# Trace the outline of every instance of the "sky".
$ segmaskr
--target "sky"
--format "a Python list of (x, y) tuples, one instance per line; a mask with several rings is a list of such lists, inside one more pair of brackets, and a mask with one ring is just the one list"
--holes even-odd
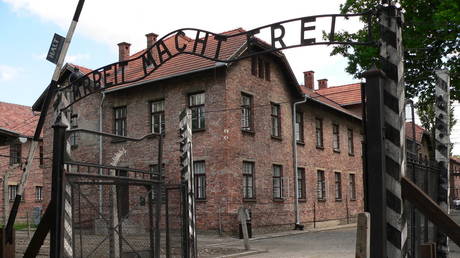
[[(339, 6), (346, 0), (322, 0), (312, 5), (312, 1), (286, 0), (282, 2), (237, 0), (230, 1), (200, 0), (193, 1), (177, 0), (173, 2), (145, 0), (116, 1), (110, 0), (86, 0), (65, 61), (95, 69), (118, 60), (118, 42), (131, 42), (131, 54), (147, 47), (145, 34), (153, 32), (162, 36), (174, 30), (188, 27), (202, 29), (218, 33), (241, 27), (246, 30), (288, 19), (314, 15), (339, 13)], [(0, 0), (0, 101), (27, 105), (31, 106), (50, 82), (55, 65), (45, 60), (54, 32), (65, 37), (78, 0)], [(340, 56), (329, 56), (333, 47), (323, 45), (297, 48), (283, 51), (287, 57), (299, 83), (303, 84), (303, 71), (314, 70), (316, 79), (328, 79), (328, 85), (342, 85), (360, 81), (344, 71), (347, 63), (346, 59)], [(336, 23), (336, 31), (345, 30), (352, 33), (363, 26), (357, 19), (338, 19)], [(323, 30), (330, 31), (330, 19), (318, 19), (316, 23), (315, 37), (319, 40)], [(299, 29), (294, 23), (291, 27), (287, 26), (286, 41), (298, 40)], [(454, 130), (453, 139), (460, 141), (460, 124)], [(460, 154), (460, 145), (454, 149), (454, 153)], [(267, 35), (257, 35), (268, 41)]]

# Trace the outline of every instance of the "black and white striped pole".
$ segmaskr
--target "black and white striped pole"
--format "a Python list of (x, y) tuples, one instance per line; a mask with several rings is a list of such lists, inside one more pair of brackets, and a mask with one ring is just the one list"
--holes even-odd
[(197, 257), (196, 224), (194, 186), (193, 160), (192, 151), (192, 127), (191, 122), (192, 112), (188, 107), (180, 115), (179, 132), (180, 136), (180, 148), (181, 178), (183, 189), (182, 195), (183, 209), (183, 226), (182, 224), (183, 232), (182, 248), (183, 252), (182, 257), (189, 258), (193, 258)]
[[(436, 146), (435, 151), (435, 158), (439, 165), (440, 169), (438, 191), (438, 202), (442, 209), (448, 214), (449, 210), (449, 149), (450, 139), (449, 135), (450, 101), (449, 80), (450, 82), (449, 73), (445, 70), (436, 70), (437, 82), (435, 89), (435, 108), (434, 106), (435, 114), (435, 142)], [(437, 253), (437, 257), (443, 258), (448, 256), (449, 251), (448, 248), (448, 237), (443, 233), (438, 230), (436, 231)]]
[(405, 125), (405, 96), (403, 56), (403, 50), (401, 29), (403, 21), (403, 15), (400, 8), (396, 7), (394, 3), (379, 7), (379, 23), (381, 32), (380, 47), (380, 57), (382, 70), (386, 76), (383, 87), (383, 109), (385, 165), (384, 180), (386, 204), (385, 214), (386, 218), (386, 256), (382, 257), (406, 257), (407, 224), (401, 192), (401, 177), (405, 175), (406, 166)]

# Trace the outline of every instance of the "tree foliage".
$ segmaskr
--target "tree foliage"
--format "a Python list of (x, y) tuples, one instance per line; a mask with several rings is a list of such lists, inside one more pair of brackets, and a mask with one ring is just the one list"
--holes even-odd
[[(436, 79), (435, 70), (442, 69), (449, 70), (451, 77), (451, 99), (460, 101), (460, 2), (456, 0), (400, 0), (399, 2), (404, 11), (403, 37), (406, 93), (407, 98), (418, 97), (427, 101), (433, 98)], [(331, 55), (342, 55), (348, 59), (348, 65), (345, 70), (357, 78), (374, 64), (380, 66), (377, 47), (341, 45), (333, 48)], [(371, 10), (375, 10), (380, 2), (379, 0), (347, 0), (340, 7), (341, 13), (356, 13)], [(338, 40), (351, 41), (366, 41), (367, 33), (367, 25), (356, 33), (339, 32), (337, 36)], [(371, 28), (373, 40), (378, 41), (379, 37), (379, 29), (377, 21), (377, 17), (373, 17)]]

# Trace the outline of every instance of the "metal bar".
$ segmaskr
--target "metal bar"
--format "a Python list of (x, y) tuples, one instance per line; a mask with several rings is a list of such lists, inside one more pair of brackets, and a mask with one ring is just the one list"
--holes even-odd
[(65, 147), (65, 131), (67, 126), (63, 125), (59, 117), (57, 121), (53, 126), (54, 133), (53, 142), (53, 156), (52, 173), (51, 196), (51, 202), (55, 204), (56, 210), (51, 226), (50, 249), (50, 258), (58, 258), (62, 256), (63, 232), (62, 224), (63, 222), (63, 213), (64, 209), (63, 204), (63, 178), (64, 162), (63, 164)]
[(36, 257), (38, 254), (45, 240), (47, 235), (50, 230), (52, 221), (53, 221), (55, 212), (55, 208), (54, 203), (50, 202), (48, 205), (38, 226), (34, 233), (34, 234), (25, 251), (24, 257)]
[(166, 258), (170, 258), (171, 256), (170, 243), (170, 239), (169, 214), (169, 190), (165, 188), (166, 195), (165, 196), (165, 213), (166, 235)]
[(460, 246), (460, 226), (453, 220), (449, 216), (444, 210), (425, 193), (416, 185), (409, 179), (405, 177), (401, 177), (402, 191), (404, 198), (408, 200), (412, 203), (423, 213), (444, 233), (458, 245)]
[[(160, 229), (161, 210), (161, 206), (162, 194), (161, 193), (162, 185), (160, 182), (160, 185), (157, 185), (155, 190), (156, 196), (155, 215), (156, 219), (155, 224), (155, 258), (160, 258), (160, 236), (161, 238)], [(163, 135), (164, 134), (160, 133), (158, 144), (158, 178), (161, 182), (163, 177), (163, 165), (162, 167), (163, 159)]]
[(160, 248), (159, 246), (155, 246), (154, 239), (155, 239), (154, 235), (153, 222), (153, 210), (152, 201), (155, 199), (151, 198), (152, 196), (153, 187), (151, 184), (149, 187), (148, 185), (149, 193), (149, 194), (147, 198), (148, 202), (149, 225), (149, 230), (150, 250), (150, 257), (155, 257), (155, 250)]
[(79, 211), (78, 209), (79, 219), (79, 226), (80, 224), (79, 231), (80, 249), (80, 257), (83, 258), (83, 248), (82, 231), (82, 225), (81, 210), (82, 212), (81, 205), (81, 186), (77, 184), (78, 190), (78, 203)]
[[(146, 170), (134, 169), (123, 167), (114, 166), (110, 165), (102, 165), (95, 163), (78, 162), (72, 161), (66, 161), (65, 164), (67, 165), (71, 165), (89, 167), (100, 168), (107, 169), (120, 170), (124, 170), (129, 172), (133, 172), (145, 174), (149, 175), (152, 173), (151, 172)], [(76, 170), (79, 171), (79, 169)]]
[(385, 214), (386, 206), (385, 183), (385, 157), (384, 136), (383, 93), (383, 79), (385, 76), (381, 70), (374, 68), (362, 74), (366, 79), (366, 142), (373, 142), (366, 146), (366, 167), (368, 172), (372, 171), (372, 175), (365, 176), (367, 186), (372, 186), (367, 189), (366, 198), (367, 208), (371, 215), (371, 231), (370, 240), (372, 244), (371, 253), (371, 257), (386, 257), (386, 212)]
[(364, 133), (364, 140), (362, 146), (362, 156), (363, 176), (364, 206), (364, 210), (365, 212), (369, 212), (369, 208), (368, 199), (369, 199), (368, 192), (368, 175), (369, 173), (367, 167), (367, 140), (368, 142), (367, 135), (367, 122), (366, 107), (367, 103), (366, 98), (366, 83), (361, 83), (360, 90), (361, 88), (361, 95), (362, 117), (362, 126)]
[(75, 128), (76, 129), (71, 129), (67, 130), (66, 135), (67, 138), (70, 134), (79, 132), (93, 134), (110, 137), (118, 139), (133, 141), (141, 141), (147, 138), (152, 137), (158, 137), (158, 134), (154, 133), (149, 134), (145, 135), (140, 138), (136, 138), (124, 136), (122, 136), (114, 134), (92, 130), (87, 129)]
[(126, 177), (118, 176), (111, 176), (101, 175), (95, 174), (97, 175), (89, 174), (67, 173), (66, 173), (66, 176), (73, 177), (83, 177), (99, 179), (113, 179), (119, 182), (120, 181), (133, 181), (143, 183), (147, 184), (145, 185), (152, 184), (159, 184), (159, 182), (157, 181), (142, 179), (138, 179)]

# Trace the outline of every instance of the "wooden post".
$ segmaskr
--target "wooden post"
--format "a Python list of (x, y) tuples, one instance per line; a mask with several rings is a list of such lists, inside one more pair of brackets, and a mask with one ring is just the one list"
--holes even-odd
[(245, 250), (250, 250), (249, 241), (248, 231), (247, 226), (247, 218), (245, 208), (241, 207), (240, 207), (238, 211), (238, 217), (240, 221), (242, 228), (243, 233), (244, 243)]
[(0, 258), (14, 258), (15, 256), (15, 230), (13, 227), (12, 231), (11, 242), (7, 241), (6, 231), (4, 228), (0, 228)]
[(356, 253), (355, 257), (358, 258), (369, 258), (370, 256), (370, 215), (367, 211), (363, 213), (359, 213), (358, 216), (357, 226), (356, 247)]

